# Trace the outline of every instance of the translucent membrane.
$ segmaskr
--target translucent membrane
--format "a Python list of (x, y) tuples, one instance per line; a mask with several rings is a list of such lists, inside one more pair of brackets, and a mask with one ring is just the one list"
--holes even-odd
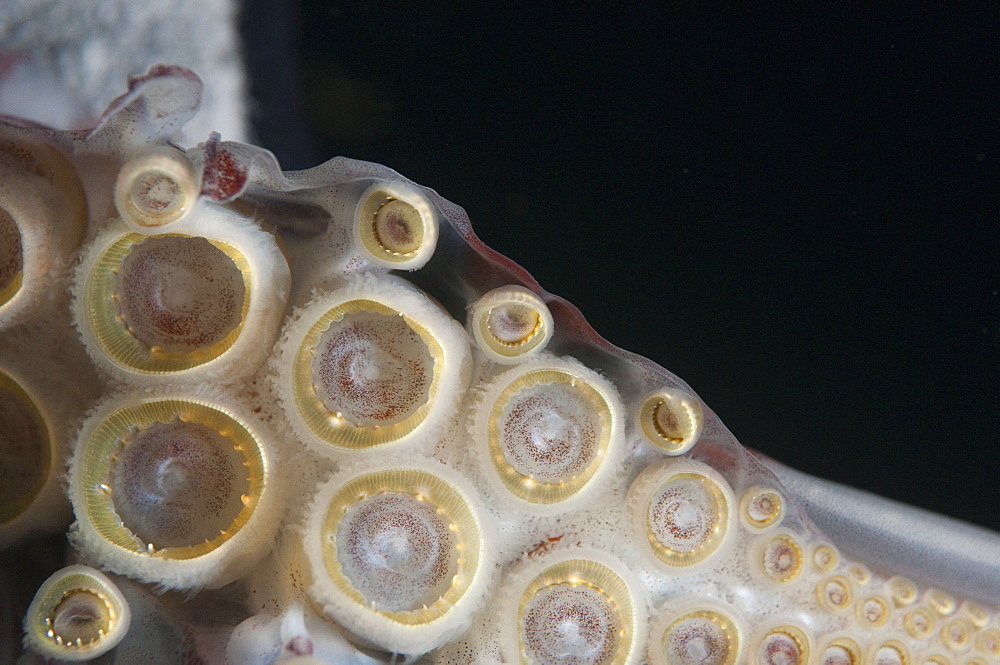
[(733, 618), (721, 609), (706, 606), (681, 612), (662, 613), (654, 620), (648, 652), (651, 665), (733, 665), (739, 661), (743, 640), (740, 629)]
[(804, 566), (804, 557), (802, 545), (791, 533), (781, 533), (762, 541), (758, 551), (758, 564), (767, 579), (781, 583), (789, 583), (799, 578)]
[(687, 569), (707, 561), (719, 552), (730, 536), (735, 516), (733, 512), (734, 497), (728, 483), (710, 467), (696, 462), (668, 460), (648, 467), (637, 477), (629, 491), (628, 499), (633, 520), (633, 527), (659, 562), (673, 568)]
[(199, 184), (192, 164), (182, 151), (173, 148), (165, 147), (152, 150), (135, 157), (124, 165), (119, 172), (115, 185), (114, 197), (116, 208), (126, 223), (135, 230), (144, 233), (164, 231), (163, 227), (181, 219), (193, 208), (198, 196)]
[(754, 486), (744, 491), (740, 501), (741, 516), (745, 524), (753, 530), (762, 530), (777, 526), (781, 522), (784, 515), (784, 500), (781, 494), (774, 489), (758, 486)]
[(818, 661), (817, 665), (862, 665), (862, 652), (859, 646), (854, 640), (844, 637), (838, 637), (828, 642), (818, 653)]
[(820, 607), (831, 612), (842, 612), (849, 608), (853, 600), (853, 590), (850, 580), (843, 576), (834, 576), (820, 580), (815, 589), (815, 594)]
[(634, 663), (641, 657), (645, 619), (644, 602), (636, 593), (634, 584), (615, 561), (598, 553), (577, 550), (546, 556), (509, 581), (507, 606), (501, 618), (505, 661), (539, 665), (547, 664), (604, 665)]
[(545, 348), (554, 331), (554, 323), (549, 309), (537, 295), (523, 287), (511, 285), (492, 290), (476, 300), (470, 308), (467, 327), (477, 345), (490, 360), (504, 364), (514, 364), (534, 355)]
[(0, 370), (0, 458), (3, 462), (0, 466), (0, 529), (22, 516), (35, 500), (49, 478), (52, 462), (52, 445), (47, 424), (34, 401), (15, 378)]
[[(266, 446), (259, 436), (224, 406), (186, 399), (162, 399), (105, 406), (85, 424), (71, 468), (71, 497), (79, 522), (79, 544), (103, 565), (145, 581), (160, 582), (167, 586), (194, 587), (215, 583), (241, 571), (238, 563), (248, 556), (233, 539), (244, 543), (277, 526), (266, 524), (272, 499), (262, 517), (257, 514), (267, 491), (271, 471)], [(256, 528), (247, 526), (256, 517)], [(263, 548), (255, 556), (267, 554)]]
[(584, 501), (589, 495), (587, 490), (600, 486), (600, 481), (613, 471), (622, 447), (622, 420), (620, 404), (613, 386), (594, 372), (574, 362), (566, 360), (540, 360), (519, 366), (500, 375), (483, 388), (483, 396), (472, 417), (471, 435), (477, 446), (480, 459), (496, 489), (520, 500), (541, 507), (559, 505), (565, 508), (567, 501)]
[(239, 335), (250, 304), (250, 268), (244, 256), (228, 243), (181, 235), (145, 236), (129, 232), (105, 249), (91, 273), (85, 298), (91, 303), (88, 320), (102, 349), (117, 362), (129, 368), (147, 372), (173, 372), (192, 368), (218, 357), (232, 346)]
[(420, 190), (413, 186), (402, 182), (376, 182), (361, 195), (354, 215), (354, 234), (355, 244), (369, 262), (379, 266), (407, 270), (413, 270), (421, 267), (432, 257), (437, 241), (439, 221), (436, 211)]
[(303, 543), (314, 581), (309, 590), (310, 597), (325, 613), (363, 639), (397, 653), (418, 654), (437, 647), (467, 628), (487, 577), (485, 540), (478, 507), (456, 477), (435, 461), (415, 460), (413, 464), (387, 467), (368, 473), (350, 472), (334, 478), (321, 487), (309, 512), (303, 534)]
[(875, 643), (870, 650), (869, 661), (873, 665), (911, 665), (911, 659), (909, 649), (901, 642), (894, 640), (890, 640), (879, 643)]
[(11, 299), (21, 287), (23, 276), (23, 258), (20, 232), (16, 224), (6, 210), (0, 208), (0, 308)]
[(783, 625), (769, 630), (759, 637), (753, 651), (754, 661), (757, 665), (808, 665), (810, 656), (810, 640), (806, 632), (797, 626)]
[(308, 306), (287, 333), (278, 386), (279, 393), (292, 393), (293, 405), (285, 405), (298, 431), (308, 440), (326, 449), (331, 445), (346, 449), (360, 449), (404, 440), (422, 431), (430, 432), (455, 412), (468, 356), (468, 345), (459, 326), (416, 290), (388, 280), (381, 282), (370, 276), (364, 284), (326, 294)]
[(57, 571), (42, 584), (31, 603), (25, 618), (25, 636), (28, 647), (43, 657), (69, 661), (84, 661), (98, 657), (117, 645), (129, 630), (130, 611), (127, 603), (116, 585), (100, 572), (86, 566), (75, 565)]
[(671, 455), (680, 455), (691, 449), (700, 437), (704, 420), (703, 411), (699, 400), (688, 392), (674, 388), (665, 388), (647, 395), (642, 401), (637, 416), (641, 431), (647, 440)]

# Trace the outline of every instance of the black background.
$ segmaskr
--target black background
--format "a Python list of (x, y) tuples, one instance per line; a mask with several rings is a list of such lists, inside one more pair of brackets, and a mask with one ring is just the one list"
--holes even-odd
[(996, 436), (1000, 388), (1000, 120), (998, 14), (993, 3), (800, 4), (672, 3), (627, 5), (424, 5), (306, 1), (299, 3), (249, 3), (243, 22), (258, 111), (258, 141), (276, 152), (286, 168), (305, 168), (338, 154), (385, 164), (465, 207), (483, 241), (527, 267), (545, 288), (576, 303), (599, 333), (623, 348), (648, 356), (689, 382), (743, 443), (807, 472), (1000, 529), (1000, 451)]

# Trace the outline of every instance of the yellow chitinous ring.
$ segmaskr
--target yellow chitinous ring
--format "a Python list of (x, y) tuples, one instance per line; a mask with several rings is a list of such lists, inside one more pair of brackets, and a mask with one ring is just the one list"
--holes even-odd
[(499, 607), (500, 647), (504, 662), (528, 665), (558, 665), (569, 661), (583, 665), (630, 665), (639, 661), (642, 656), (646, 629), (646, 600), (638, 582), (620, 561), (600, 551), (585, 549), (572, 549), (550, 552), (508, 575), (502, 584), (505, 594)]
[(695, 445), (702, 432), (704, 421), (703, 410), (699, 399), (685, 391), (675, 388), (663, 388), (649, 394), (641, 400), (636, 416), (639, 427), (645, 439), (668, 454), (674, 456), (684, 454)]
[(166, 232), (170, 226), (182, 220), (193, 209), (198, 198), (200, 185), (194, 166), (181, 150), (167, 146), (154, 148), (134, 157), (123, 165), (118, 174), (114, 189), (114, 201), (119, 214), (132, 231), (145, 234)]
[(918, 606), (905, 614), (903, 620), (903, 624), (904, 628), (908, 634), (917, 639), (925, 639), (933, 633), (936, 622), (936, 616), (930, 608)]
[(434, 252), (438, 236), (439, 218), (436, 209), (421, 190), (415, 186), (404, 182), (379, 181), (373, 184), (361, 194), (354, 215), (354, 240), (356, 246), (366, 260), (377, 266), (405, 270), (415, 270), (426, 264)]
[(952, 665), (952, 661), (945, 656), (939, 653), (932, 653), (924, 653), (918, 661), (920, 665)]
[(70, 537), (76, 546), (106, 569), (169, 588), (218, 587), (242, 576), (270, 550), (280, 504), (277, 489), (273, 487), (275, 461), (269, 441), (260, 424), (251, 424), (229, 400), (191, 398), (190, 394), (150, 397), (141, 392), (133, 396), (115, 396), (98, 407), (84, 422), (70, 466), (69, 494), (77, 519)]
[(994, 628), (989, 628), (980, 632), (976, 638), (976, 648), (980, 651), (995, 659), (1000, 658), (1000, 629)]
[(833, 613), (839, 613), (847, 610), (853, 601), (853, 587), (849, 579), (843, 576), (831, 576), (820, 580), (815, 587), (815, 593), (817, 601), (822, 608)]
[(753, 548), (757, 576), (770, 583), (788, 584), (799, 579), (805, 567), (805, 551), (800, 539), (785, 529), (771, 535), (759, 537)]
[(467, 327), (477, 346), (490, 360), (503, 364), (516, 364), (543, 351), (554, 331), (553, 317), (542, 299), (534, 293), (523, 287), (511, 285), (489, 291), (476, 300), (469, 309)]
[(863, 665), (862, 660), (863, 652), (857, 642), (847, 637), (841, 636), (826, 640), (824, 647), (818, 651), (818, 660), (817, 665)]
[(941, 641), (949, 650), (960, 651), (969, 646), (973, 639), (974, 629), (970, 622), (963, 618), (955, 617), (945, 622), (941, 629), (940, 634)]
[(814, 568), (822, 572), (828, 572), (834, 569), (840, 563), (840, 557), (839, 553), (832, 545), (826, 544), (819, 544), (812, 551), (812, 561)]
[(873, 665), (912, 665), (910, 650), (903, 642), (896, 640), (888, 640), (874, 643), (869, 648), (867, 662)]
[(355, 279), (346, 288), (322, 294), (302, 309), (287, 327), (279, 352), (275, 389), (298, 436), (317, 451), (327, 455), (333, 450), (361, 450), (384, 444), (404, 442), (415, 437), (432, 438), (455, 414), (459, 399), (468, 382), (469, 345), (461, 327), (417, 289), (398, 279), (367, 274)]
[(435, 460), (416, 457), (399, 464), (387, 464), (382, 457), (364, 460), (322, 484), (309, 508), (300, 538), (313, 580), (307, 593), (319, 610), (366, 642), (396, 653), (418, 655), (434, 649), (467, 630), (481, 602), (492, 567), (489, 542), (476, 497), (463, 478)]
[(185, 380), (217, 379), (228, 383), (253, 373), (259, 367), (275, 339), (284, 314), (290, 283), (290, 270), (273, 237), (244, 218), (228, 210), (205, 205), (196, 214), (200, 235), (178, 234), (143, 235), (128, 230), (120, 220), (111, 223), (87, 249), (75, 275), (73, 313), (86, 348), (97, 365), (119, 379), (149, 385), (158, 384), (166, 373)]
[(959, 608), (960, 614), (966, 618), (975, 628), (983, 628), (989, 621), (991, 617), (989, 609), (982, 605), (973, 601), (963, 600)]
[(743, 524), (754, 531), (760, 531), (776, 527), (780, 524), (784, 516), (785, 502), (780, 492), (772, 488), (757, 486), (753, 486), (744, 491), (740, 500), (740, 513)]
[(893, 602), (895, 607), (900, 608), (909, 606), (916, 602), (918, 595), (918, 591), (917, 587), (913, 581), (905, 577), (897, 575), (889, 578), (886, 583), (886, 587)]
[(893, 610), (891, 602), (883, 596), (877, 595), (859, 598), (855, 607), (855, 617), (857, 624), (866, 629), (876, 629), (882, 627), (890, 620)]
[(24, 620), (25, 640), (28, 648), (42, 656), (60, 661), (88, 661), (105, 653), (118, 644), (129, 630), (130, 612), (128, 604), (116, 585), (102, 573), (87, 566), (73, 565), (56, 572), (43, 583), (32, 600)]
[(943, 590), (931, 587), (927, 589), (924, 595), (924, 602), (932, 608), (939, 616), (944, 617), (949, 616), (955, 612), (958, 606), (954, 597)]
[(734, 495), (727, 481), (712, 468), (704, 464), (688, 460), (667, 460), (649, 466), (635, 479), (628, 493), (629, 510), (632, 516), (634, 533), (647, 545), (643, 549), (659, 563), (675, 572), (694, 570), (722, 555), (736, 541), (732, 532), (735, 525)]
[(574, 360), (543, 357), (526, 362), (497, 376), (480, 388), (480, 400), (473, 409), (469, 425), (470, 435), (480, 465), (490, 484), (501, 497), (506, 497), (519, 511), (529, 507), (536, 513), (551, 514), (564, 511), (596, 497), (619, 466), (624, 446), (622, 407), (615, 387), (606, 379)]
[(744, 625), (732, 608), (700, 599), (696, 599), (658, 612), (651, 623), (648, 655), (651, 665), (734, 665), (741, 660), (746, 631)]
[(787, 623), (759, 631), (753, 641), (751, 651), (751, 661), (756, 665), (807, 665), (810, 661), (810, 655), (812, 647), (812, 640), (806, 629), (793, 623)]

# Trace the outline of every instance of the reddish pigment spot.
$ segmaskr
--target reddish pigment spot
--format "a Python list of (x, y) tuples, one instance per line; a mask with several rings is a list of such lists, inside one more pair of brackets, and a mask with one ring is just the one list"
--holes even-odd
[(527, 556), (532, 557), (536, 557), (550, 551), (559, 544), (566, 534), (561, 534), (561, 535), (550, 537), (537, 543), (527, 551)]
[(311, 640), (305, 636), (295, 636), (287, 643), (286, 648), (287, 651), (296, 656), (311, 656), (314, 652), (314, 646)]
[(205, 163), (202, 178), (202, 187), (201, 194), (220, 202), (226, 202), (235, 198), (241, 194), (247, 186), (248, 178), (248, 169), (240, 165), (233, 154), (220, 146), (220, 137), (217, 133), (213, 133), (205, 145)]
[(391, 211), (385, 214), (384, 226), (380, 229), (388, 236), (384, 239), (389, 241), (392, 246), (408, 245), (414, 242), (413, 233), (408, 222), (404, 216), (398, 212)]
[(161, 215), (176, 207), (183, 195), (181, 187), (173, 178), (161, 173), (147, 175), (133, 185), (133, 192), (136, 202), (140, 205), (144, 212), (155, 215)]

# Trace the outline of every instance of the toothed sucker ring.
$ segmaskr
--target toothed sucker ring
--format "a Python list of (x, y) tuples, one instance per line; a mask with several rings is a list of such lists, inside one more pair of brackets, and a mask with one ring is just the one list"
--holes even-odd
[[(924, 513), (884, 503), (789, 471), (744, 449), (693, 389), (672, 373), (601, 338), (573, 306), (542, 289), (525, 271), (480, 242), (461, 208), (384, 166), (340, 157), (301, 172), (284, 171), (268, 151), (213, 135), (192, 149), (178, 148), (172, 137), (197, 111), (202, 84), (192, 71), (162, 65), (136, 78), (90, 131), (58, 131), (0, 119), (0, 548), (20, 547), (40, 536), (68, 532), (68, 564), (43, 582), (23, 617), (24, 662), (265, 664), (270, 663), (521, 663), (527, 665), (993, 665), (1000, 663), (1000, 586), (981, 557), (1000, 558), (996, 536), (945, 526), (934, 532)], [(901, 563), (894, 568), (827, 537), (806, 513), (810, 496), (853, 525), (878, 512)], [(7, 572), (0, 569), (0, 602), (7, 602)]]

